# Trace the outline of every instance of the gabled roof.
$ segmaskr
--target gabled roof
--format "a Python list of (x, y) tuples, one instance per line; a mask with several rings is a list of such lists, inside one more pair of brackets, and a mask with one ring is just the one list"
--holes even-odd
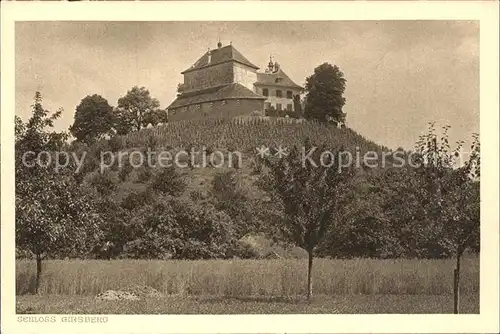
[(264, 85), (277, 86), (295, 88), (302, 88), (302, 87), (293, 82), (280, 68), (277, 72), (271, 73), (257, 73), (257, 81), (254, 85)]
[(265, 100), (266, 98), (252, 91), (239, 83), (230, 84), (214, 87), (198, 91), (181, 94), (167, 109), (182, 107), (200, 103), (234, 99), (256, 99)]
[[(214, 65), (232, 61), (240, 63), (247, 66), (256, 69), (260, 69), (255, 65), (253, 64), (247, 59), (237, 50), (231, 45), (208, 51), (189, 68), (180, 73), (181, 74)], [(211, 59), (208, 63), (209, 58), (208, 53), (210, 52)]]

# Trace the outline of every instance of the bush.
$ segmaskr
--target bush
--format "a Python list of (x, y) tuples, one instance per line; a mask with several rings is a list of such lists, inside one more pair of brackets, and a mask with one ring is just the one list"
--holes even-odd
[(160, 197), (156, 203), (144, 206), (140, 209), (136, 210), (132, 219), (133, 240), (126, 244), (124, 251), (130, 258), (153, 258), (160, 259), (164, 258), (185, 259), (203, 259), (230, 258), (234, 252), (235, 242), (233, 224), (229, 216), (209, 204), (196, 204), (189, 200), (180, 200), (169, 197)]

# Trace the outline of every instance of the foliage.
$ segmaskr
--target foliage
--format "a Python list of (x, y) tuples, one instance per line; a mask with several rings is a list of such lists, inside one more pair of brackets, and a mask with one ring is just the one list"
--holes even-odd
[(53, 127), (53, 121), (59, 117), (60, 111), (53, 114), (42, 108), (41, 94), (36, 92), (32, 115), (26, 123), (16, 122), (16, 176), (15, 180), (16, 192), (16, 247), (32, 252), (37, 260), (37, 283), (35, 287), (35, 292), (38, 288), (41, 271), (41, 262), (43, 258), (63, 254), (74, 256), (88, 251), (99, 232), (100, 218), (94, 209), (93, 200), (87, 196), (81, 191), (72, 174), (74, 166), (70, 165), (63, 170), (57, 171), (50, 164), (48, 167), (37, 164), (30, 165), (23, 163), (23, 156), (25, 152), (31, 151), (35, 153), (46, 152), (45, 164), (55, 158), (54, 151), (66, 147), (63, 138), (67, 138), (64, 133), (49, 132), (47, 128)]
[(396, 226), (386, 216), (384, 210), (385, 188), (378, 175), (370, 174), (358, 175), (352, 183), (352, 190), (347, 194), (346, 205), (342, 211), (337, 213), (343, 223), (333, 234), (329, 235), (319, 251), (321, 255), (337, 258), (399, 258), (405, 255), (399, 243)]
[(99, 95), (95, 94), (93, 95), (89, 95), (82, 99), (80, 103), (76, 108), (76, 112), (74, 118), (74, 122), (70, 129), (71, 134), (78, 140), (91, 145), (96, 140), (102, 139), (105, 135), (112, 134), (112, 130), (114, 126), (114, 122), (113, 107), (109, 105), (107, 100)]
[[(350, 183), (354, 177), (355, 173), (353, 166), (342, 167), (343, 160), (340, 151), (331, 151), (324, 147), (317, 148), (311, 157), (317, 166), (303, 160), (300, 155), (298, 147), (293, 147), (287, 156), (281, 159), (265, 159), (264, 164), (270, 170), (263, 175), (262, 186), (271, 196), (270, 201), (277, 205), (282, 219), (272, 227), (278, 230), (271, 233), (285, 242), (289, 242), (311, 252), (320, 244), (329, 230), (335, 228), (337, 223), (336, 218), (341, 211), (349, 190)], [(304, 145), (305, 153), (315, 146), (307, 140)], [(332, 153), (324, 159), (319, 156), (326, 150)]]
[(343, 96), (346, 85), (346, 80), (343, 73), (336, 65), (332, 65), (328, 63), (324, 63), (315, 68), (314, 74), (306, 78), (306, 105), (304, 114), (305, 118), (317, 120), (321, 122), (326, 122), (331, 120), (337, 123), (344, 123), (346, 115), (343, 110), (346, 100)]
[(61, 253), (71, 256), (80, 255), (84, 252), (88, 251), (93, 241), (94, 233), (99, 233), (101, 219), (95, 211), (92, 199), (86, 196), (80, 192), (74, 180), (68, 176), (38, 173), (38, 175), (31, 177), (29, 182), (22, 181), (16, 182), (16, 244), (20, 247), (30, 250), (34, 255), (41, 257), (57, 255)]
[(118, 105), (116, 109), (116, 117), (117, 121), (116, 128), (118, 134), (125, 134), (137, 129), (137, 131), (151, 123), (151, 124), (155, 125), (160, 122), (166, 121), (166, 113), (159, 108), (160, 105), (158, 100), (151, 97), (150, 92), (144, 87), (133, 86), (131, 90), (127, 91), (127, 94), (118, 100)]
[(16, 152), (21, 154), (16, 154), (16, 158), (21, 158), (23, 153), (27, 151), (32, 151), (37, 155), (40, 151), (49, 150), (56, 150), (64, 147), (67, 134), (63, 132), (47, 131), (47, 127), (52, 128), (55, 120), (56, 120), (62, 115), (62, 109), (59, 110), (51, 114), (51, 112), (43, 108), (42, 103), (42, 97), (40, 93), (36, 91), (34, 99), (34, 103), (32, 106), (32, 115), (26, 123), (16, 116), (15, 121), (15, 138)]
[(433, 124), (431, 124), (429, 133), (422, 137), (417, 144), (417, 150), (421, 154), (423, 162), (418, 170), (420, 178), (424, 181), (421, 191), (428, 198), (426, 205), (428, 218), (435, 221), (437, 229), (432, 231), (438, 235), (441, 246), (460, 257), (466, 249), (472, 246), (479, 241), (479, 227), (480, 221), (479, 202), (480, 152), (479, 136), (474, 136), (468, 159), (464, 164), (460, 165), (462, 142), (459, 142), (455, 150), (451, 150), (448, 142), (447, 127), (443, 128), (443, 134), (439, 140), (434, 132)]
[[(263, 176), (262, 186), (267, 190), (276, 209), (275, 214), (276, 222), (269, 227), (270, 236), (277, 239), (297, 246), (307, 251), (309, 256), (308, 297), (311, 297), (311, 274), (313, 258), (315, 250), (325, 239), (326, 235), (334, 235), (335, 231), (342, 222), (338, 220), (347, 204), (345, 200), (349, 191), (351, 182), (355, 175), (353, 164), (346, 164), (340, 151), (331, 151), (324, 160), (323, 152), (327, 151), (326, 147), (321, 147), (315, 151), (311, 157), (312, 162), (306, 162), (299, 156), (299, 147), (294, 147), (287, 156), (276, 161), (265, 158), (264, 162), (269, 172)], [(305, 152), (309, 152), (314, 146), (307, 140), (304, 145)]]
[(194, 259), (225, 258), (232, 254), (235, 240), (230, 218), (224, 213), (217, 210), (211, 205), (199, 205), (189, 201), (177, 200), (170, 197), (162, 197), (152, 205), (145, 206), (139, 209), (132, 220), (132, 226), (134, 233), (134, 240), (128, 243), (125, 250), (128, 256), (133, 258)]
[(302, 118), (304, 115), (304, 111), (303, 111), (301, 98), (299, 94), (297, 94), (293, 96), (294, 113), (294, 117), (297, 118)]
[(447, 132), (450, 127), (444, 127), (442, 137), (437, 137), (432, 123), (428, 133), (422, 136), (416, 144), (415, 159), (416, 168), (408, 168), (388, 173), (388, 189), (392, 188), (392, 195), (388, 197), (387, 212), (392, 219), (399, 222), (403, 226), (400, 238), (410, 254), (420, 257), (447, 257), (464, 251), (468, 248), (473, 247), (479, 242), (479, 174), (480, 168), (478, 136), (474, 137), (468, 159), (465, 163), (460, 164), (460, 160), (463, 156), (462, 147), (462, 142), (458, 142), (456, 148), (452, 150), (449, 145)]
[(217, 209), (225, 212), (230, 216), (234, 223), (237, 236), (240, 238), (248, 233), (259, 230), (259, 221), (256, 214), (257, 208), (248, 196), (242, 186), (235, 172), (231, 170), (227, 172), (223, 172), (216, 174), (212, 182), (211, 196)]
[(461, 164), (463, 142), (457, 142), (457, 147), (451, 150), (448, 138), (448, 126), (443, 127), (443, 132), (440, 138), (435, 132), (434, 124), (430, 123), (428, 134), (422, 135), (416, 145), (417, 166), (404, 175), (406, 182), (398, 184), (402, 187), (394, 193), (400, 199), (394, 199), (393, 203), (392, 216), (407, 220), (403, 224), (405, 231), (402, 236), (401, 240), (410, 240), (409, 247), (414, 248), (415, 253), (425, 251), (433, 257), (443, 257), (456, 256), (456, 267), (454, 273), (454, 311), (458, 314), (458, 290), (460, 277), (461, 259), (464, 252), (469, 248), (478, 249), (480, 225), (480, 189), (479, 185), (480, 169), (480, 148), (478, 135), (474, 135), (467, 161)]
[(95, 171), (87, 175), (86, 180), (88, 184), (95, 188), (99, 196), (105, 197), (110, 195), (115, 191), (117, 187), (115, 173), (111, 172), (109, 169), (105, 169), (102, 173), (98, 171)]
[(154, 175), (150, 184), (151, 189), (161, 194), (174, 196), (178, 196), (185, 190), (186, 186), (186, 182), (183, 177), (176, 171), (174, 166), (167, 167), (159, 168), (158, 169), (155, 175)]
[(125, 246), (133, 237), (132, 231), (130, 225), (131, 213), (119, 205), (114, 201), (108, 197), (102, 197), (96, 204), (96, 209), (102, 220), (100, 227), (101, 232), (100, 237), (94, 244), (95, 244), (92, 250), (93, 257), (103, 259), (109, 259), (121, 257)]

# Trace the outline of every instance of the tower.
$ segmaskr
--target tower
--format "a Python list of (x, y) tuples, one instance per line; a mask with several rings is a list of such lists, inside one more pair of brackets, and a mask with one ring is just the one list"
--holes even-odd
[(274, 65), (272, 60), (272, 56), (270, 54), (269, 60), (270, 58), (268, 65), (268, 66), (265, 72), (268, 73), (272, 73), (274, 70)]

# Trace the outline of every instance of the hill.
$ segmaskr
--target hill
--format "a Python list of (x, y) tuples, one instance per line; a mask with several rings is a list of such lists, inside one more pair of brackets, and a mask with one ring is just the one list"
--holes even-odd
[[(195, 192), (206, 193), (215, 175), (231, 170), (236, 174), (240, 184), (246, 189), (250, 196), (258, 194), (258, 190), (252, 186), (257, 178), (256, 171), (257, 148), (264, 146), (269, 147), (272, 154), (277, 147), (288, 149), (294, 146), (301, 147), (307, 137), (316, 146), (324, 145), (329, 149), (343, 150), (362, 155), (369, 151), (380, 153), (390, 149), (368, 140), (351, 129), (294, 119), (249, 117), (245, 119), (205, 119), (174, 122), (101, 141), (88, 149), (90, 158), (84, 168), (88, 178), (96, 178), (99, 171), (98, 161), (102, 152), (113, 152), (115, 161), (109, 172), (109, 177), (116, 186), (117, 199), (120, 200), (132, 192), (143, 191), (150, 175), (147, 167), (132, 167), (140, 165), (140, 151), (145, 159), (148, 151), (157, 153), (162, 152), (169, 152), (173, 158), (177, 152), (194, 150), (193, 161), (185, 154), (179, 156), (179, 163), (186, 164), (190, 168), (177, 168), (187, 181), (187, 194)], [(210, 152), (218, 152), (214, 156), (214, 163), (220, 167), (210, 167)], [(203, 158), (208, 164), (207, 168), (199, 168), (203, 163)], [(120, 168), (118, 163), (121, 158), (124, 168)], [(207, 153), (205, 157), (200, 154), (203, 150)], [(230, 154), (238, 151), (241, 155)], [(230, 164), (229, 155), (233, 158)]]
[[(230, 119), (205, 119), (175, 122), (100, 141), (89, 147), (74, 142), (73, 151), (86, 151), (82, 182), (97, 196), (110, 199), (117, 210), (125, 210), (120, 219), (118, 211), (112, 219), (117, 219), (124, 225), (132, 217), (142, 217), (143, 213), (136, 211), (147, 207), (166, 194), (173, 196), (186, 203), (194, 203), (203, 207), (214, 205), (218, 209), (228, 213), (237, 226), (237, 234), (241, 236), (246, 234), (251, 221), (260, 220), (255, 217), (260, 201), (265, 200), (266, 195), (257, 184), (260, 166), (257, 158), (257, 147), (268, 146), (270, 154), (276, 153), (275, 148), (281, 147), (287, 150), (294, 146), (301, 147), (307, 138), (316, 146), (323, 146), (330, 150), (342, 150), (361, 155), (369, 151), (380, 153), (390, 151), (386, 148), (368, 140), (351, 129), (294, 119), (249, 117)], [(201, 154), (191, 156), (181, 155), (175, 169), (175, 174), (182, 179), (182, 191), (173, 193), (166, 189), (162, 192), (150, 191), (153, 182), (164, 182), (166, 188), (172, 187), (169, 178), (161, 179), (165, 169), (158, 166), (158, 154), (167, 152), (172, 158), (177, 153), (192, 150)], [(291, 250), (291, 254), (279, 248), (274, 248), (265, 239), (254, 237), (245, 241), (262, 254), (274, 253), (282, 257), (298, 257), (297, 250)], [(216, 151), (214, 164), (221, 163), (221, 167), (203, 166), (203, 157), (200, 150), (209, 154)], [(147, 159), (148, 152), (154, 152), (151, 159), (152, 167)], [(105, 157), (106, 169), (100, 165), (101, 157)], [(230, 154), (234, 157), (233, 166), (228, 163)], [(233, 197), (243, 200), (238, 204), (234, 204)], [(178, 164), (185, 164), (182, 169)], [(219, 188), (215, 189), (218, 181)], [(142, 165), (140, 159), (144, 159)]]

